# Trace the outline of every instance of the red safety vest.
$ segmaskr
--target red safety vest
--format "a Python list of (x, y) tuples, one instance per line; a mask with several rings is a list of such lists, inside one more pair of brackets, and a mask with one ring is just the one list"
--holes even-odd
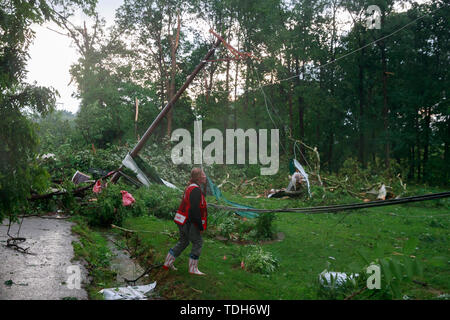
[[(188, 219), (189, 212), (190, 206), (190, 195), (191, 191), (195, 188), (199, 188), (198, 184), (190, 184), (186, 189), (184, 193), (182, 201), (178, 209), (173, 221), (179, 225), (184, 225)], [(201, 193), (201, 198), (199, 206), (201, 214), (201, 219), (204, 231), (206, 230), (207, 224), (207, 205), (203, 193)]]

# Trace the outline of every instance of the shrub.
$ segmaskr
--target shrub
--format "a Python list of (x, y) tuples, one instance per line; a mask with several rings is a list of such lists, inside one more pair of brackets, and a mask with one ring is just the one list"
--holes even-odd
[(122, 196), (120, 191), (125, 189), (130, 192), (129, 188), (125, 187), (121, 184), (117, 184), (115, 185), (110, 183), (107, 187), (103, 188), (97, 197), (97, 200), (91, 205), (81, 211), (81, 214), (86, 217), (90, 226), (108, 227), (112, 224), (120, 226), (122, 223), (124, 218), (133, 210), (132, 206), (128, 207), (124, 207), (122, 203)]
[(220, 222), (217, 227), (219, 234), (228, 238), (230, 238), (231, 233), (235, 232), (236, 227), (236, 223), (238, 219), (232, 215), (229, 215)]
[(181, 191), (176, 189), (172, 189), (162, 185), (152, 185), (148, 188), (143, 187), (137, 190), (135, 199), (136, 199), (135, 207), (139, 207), (139, 210), (135, 210), (134, 215), (150, 214), (163, 219), (173, 219), (178, 208), (179, 207), (182, 195)]
[(254, 245), (248, 246), (247, 253), (243, 257), (244, 264), (246, 269), (251, 272), (266, 274), (269, 274), (273, 272), (278, 268), (279, 264), (278, 260), (274, 257), (271, 252), (267, 252), (262, 249), (262, 247)]
[(274, 228), (272, 224), (276, 217), (274, 213), (261, 213), (257, 219), (256, 226), (255, 225), (256, 231), (256, 238), (260, 240), (269, 239), (273, 239), (275, 234)]

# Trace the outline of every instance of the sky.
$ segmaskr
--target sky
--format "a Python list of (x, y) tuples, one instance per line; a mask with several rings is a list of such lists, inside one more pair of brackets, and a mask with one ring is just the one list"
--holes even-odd
[[(38, 85), (43, 86), (52, 87), (57, 90), (60, 95), (57, 99), (57, 110), (65, 110), (75, 113), (78, 111), (80, 101), (72, 96), (76, 91), (76, 87), (74, 83), (70, 83), (71, 79), (69, 71), (71, 65), (75, 63), (79, 58), (74, 45), (69, 37), (60, 34), (54, 31), (68, 33), (53, 23), (47, 23), (42, 25), (33, 25), (32, 28), (35, 32), (35, 38), (33, 43), (30, 47), (30, 58), (27, 65), (27, 80), (30, 84), (36, 81)], [(107, 27), (112, 26), (114, 22), (115, 14), (116, 9), (123, 3), (123, 0), (98, 0), (97, 10), (101, 18), (105, 18)], [(87, 17), (81, 11), (69, 20), (73, 23), (81, 26), (85, 20), (89, 29), (91, 20)], [(341, 13), (342, 16), (340, 20), (346, 24), (349, 18), (345, 13)], [(427, 0), (418, 0), (417, 2), (422, 3)]]
[[(54, 32), (68, 33), (63, 30), (54, 23), (46, 23), (42, 25), (33, 25), (32, 28), (35, 32), (35, 38), (33, 43), (30, 47), (30, 58), (27, 65), (27, 82), (32, 83), (36, 81), (38, 85), (43, 86), (52, 87), (58, 91), (60, 95), (57, 99), (57, 110), (65, 110), (76, 113), (79, 108), (79, 101), (71, 96), (76, 90), (76, 86), (72, 83), (69, 85), (71, 79), (69, 71), (71, 65), (77, 61), (79, 56), (74, 45), (69, 37)], [(123, 2), (123, 0), (99, 0), (97, 6), (100, 17), (105, 18), (108, 27), (114, 23), (115, 11)], [(89, 20), (83, 13), (79, 12), (69, 20), (77, 25), (81, 25), (85, 20), (89, 28)]]

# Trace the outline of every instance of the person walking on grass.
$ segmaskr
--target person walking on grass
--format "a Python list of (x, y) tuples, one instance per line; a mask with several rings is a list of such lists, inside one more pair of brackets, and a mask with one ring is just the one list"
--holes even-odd
[(207, 205), (203, 194), (199, 185), (206, 184), (206, 176), (202, 169), (198, 168), (193, 168), (191, 172), (191, 177), (188, 185), (185, 191), (180, 205), (175, 216), (174, 221), (178, 226), (180, 234), (180, 238), (174, 247), (170, 249), (165, 260), (163, 267), (166, 270), (172, 269), (177, 270), (174, 265), (175, 260), (192, 241), (192, 248), (189, 257), (189, 273), (197, 275), (206, 275), (198, 270), (198, 263), (203, 243), (202, 234), (206, 229), (207, 225)]

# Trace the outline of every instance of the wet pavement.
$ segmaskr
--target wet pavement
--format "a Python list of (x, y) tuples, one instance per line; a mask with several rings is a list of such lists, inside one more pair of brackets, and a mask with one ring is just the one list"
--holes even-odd
[[(17, 245), (23, 248), (29, 248), (28, 252), (33, 254), (25, 254), (6, 247), (8, 220), (4, 220), (0, 228), (0, 300), (50, 300), (73, 299), (83, 300), (88, 298), (87, 293), (83, 288), (87, 280), (87, 271), (78, 261), (70, 262), (74, 255), (72, 241), (76, 241), (77, 237), (71, 233), (71, 227), (73, 223), (63, 219), (47, 219), (35, 217), (24, 218), (19, 237), (26, 237), (26, 241)], [(11, 226), (10, 234), (15, 237), (19, 228), (17, 223)], [(78, 269), (80, 277), (81, 288), (76, 288)], [(70, 274), (71, 268), (74, 273)]]

